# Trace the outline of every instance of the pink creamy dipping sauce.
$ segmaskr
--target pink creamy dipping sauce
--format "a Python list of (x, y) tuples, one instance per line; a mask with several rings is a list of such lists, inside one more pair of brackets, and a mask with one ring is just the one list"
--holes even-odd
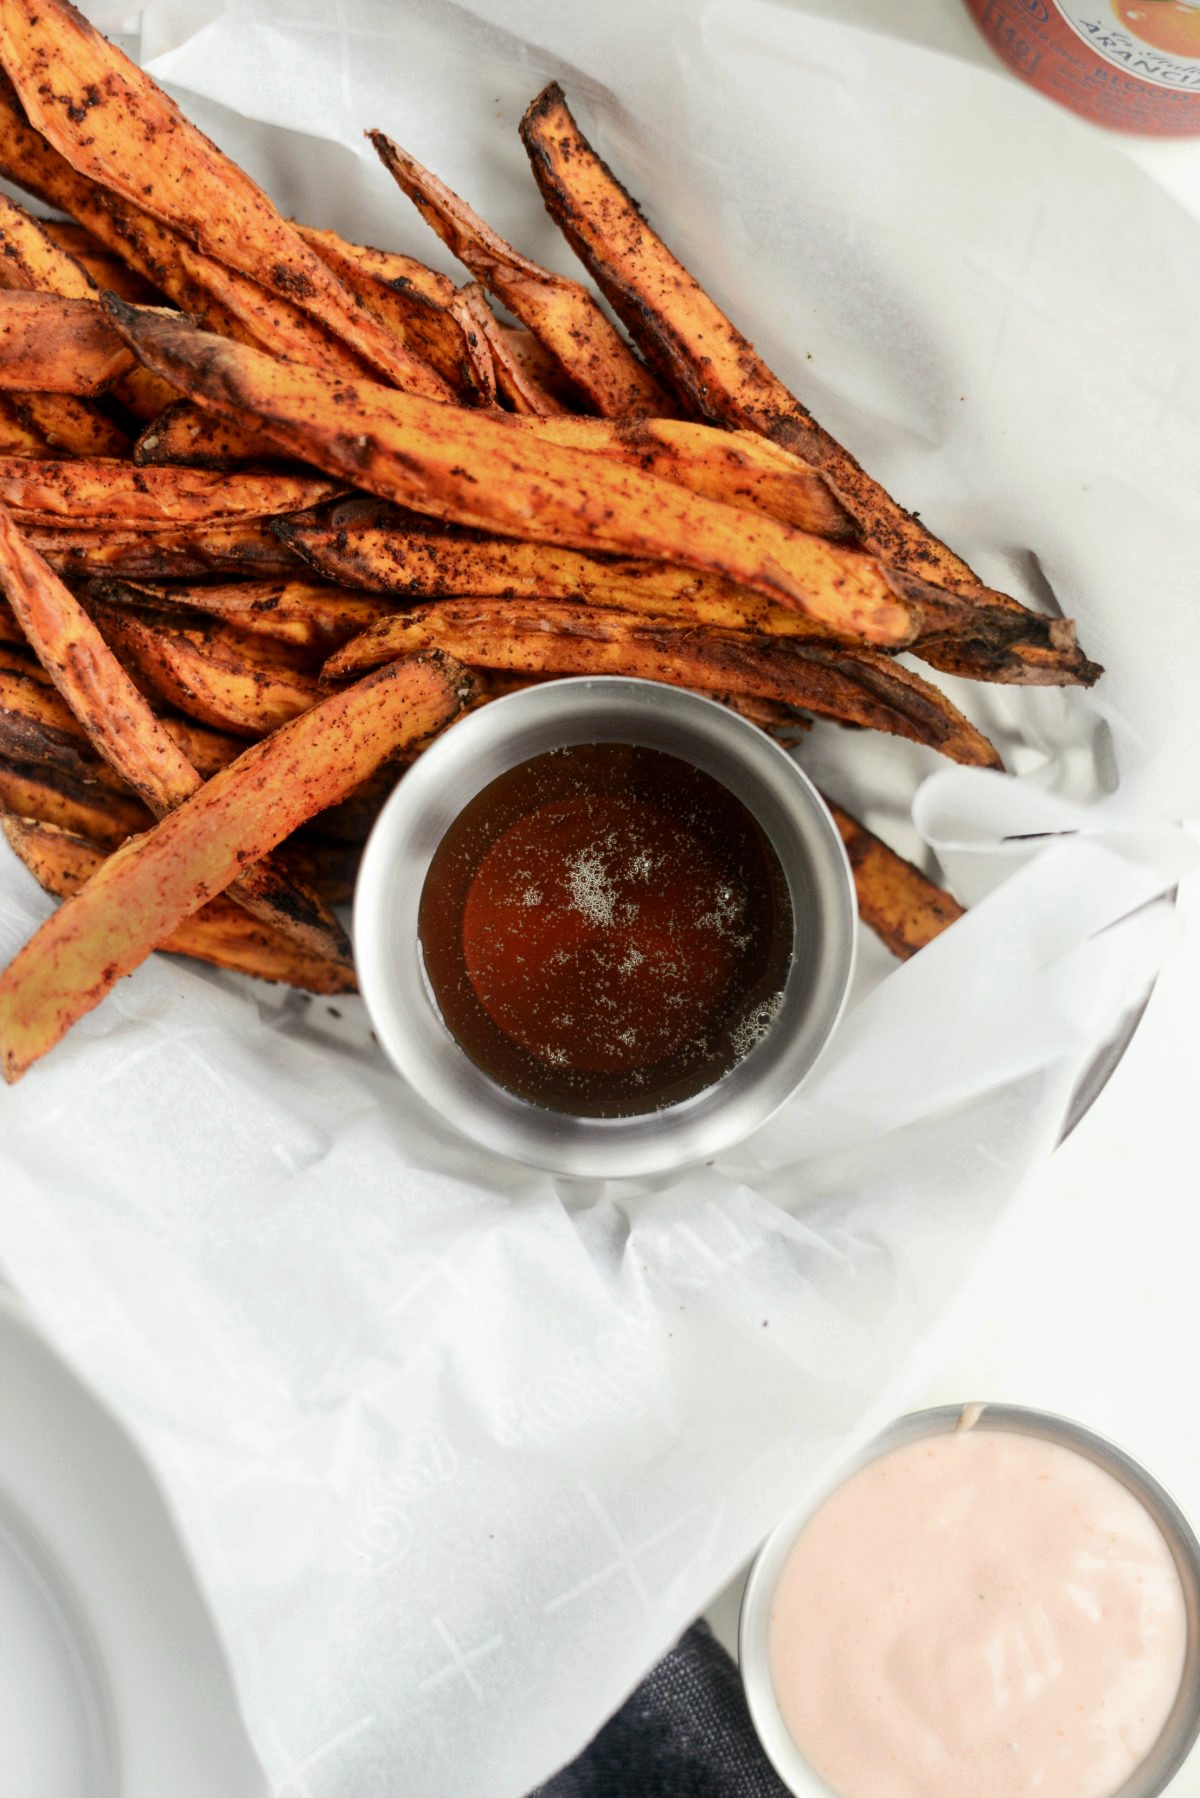
[(774, 1592), (768, 1632), (771, 1679), (783, 1723), (811, 1768), (842, 1798), (1113, 1798), (1155, 1746), (1180, 1691), (1187, 1645), (1187, 1604), (1175, 1561), (1160, 1528), (1133, 1492), (1087, 1457), (1045, 1437), (983, 1427), (924, 1436), (886, 1452), (854, 1473), (815, 1511), (794, 1542)]

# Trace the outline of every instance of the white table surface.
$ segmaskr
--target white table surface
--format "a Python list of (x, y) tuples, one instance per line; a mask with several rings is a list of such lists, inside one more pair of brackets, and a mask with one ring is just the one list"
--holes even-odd
[[(1193, 1387), (1200, 1356), (1200, 1179), (1200, 882), (1193, 882), (1180, 899), (1181, 936), (1132, 1045), (1099, 1102), (1039, 1176), (997, 1247), (1003, 1277), (988, 1282), (989, 1301), (969, 1296), (957, 1319), (953, 1347), (914, 1381), (912, 1406), (976, 1398), (1023, 1403), (1069, 1414), (1122, 1443), (1163, 1481), (1194, 1520), (1200, 1520), (1200, 1430)], [(986, 62), (990, 56), (957, 0), (797, 0), (807, 11), (823, 11), (935, 45), (949, 54)], [(1143, 144), (1131, 139), (1127, 150), (1200, 218), (1200, 143)], [(727, 1644), (735, 1639), (740, 1580), (716, 1601), (709, 1616)], [(1171, 1787), (1172, 1798), (1200, 1796), (1200, 1757), (1195, 1756)], [(229, 1741), (212, 1746), (213, 1790), (229, 1777)], [(195, 1667), (227, 1707), (222, 1670)], [(197, 1624), (181, 1611), (179, 1647), (189, 1646)], [(203, 1766), (204, 1746), (192, 1742), (193, 1771)], [(170, 1641), (158, 1639), (153, 1652), (170, 1654)]]

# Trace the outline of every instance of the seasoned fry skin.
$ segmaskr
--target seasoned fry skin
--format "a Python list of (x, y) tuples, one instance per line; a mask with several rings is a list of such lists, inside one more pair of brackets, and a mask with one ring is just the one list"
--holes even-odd
[(395, 609), (393, 603), (366, 595), (299, 581), (268, 581), (158, 587), (101, 579), (92, 584), (93, 597), (116, 604), (196, 610), (244, 632), (323, 657)]
[(456, 304), (460, 315), (470, 319), (484, 348), (498, 398), (502, 398), (511, 411), (519, 415), (540, 418), (558, 417), (569, 410), (534, 373), (531, 364), (514, 353), (511, 343), (518, 333), (505, 330), (492, 312), (482, 287), (476, 282), (465, 284), (457, 297)]
[[(132, 200), (81, 174), (31, 126), (8, 77), (0, 73), (0, 172), (50, 205), (60, 207), (169, 299), (209, 328), (335, 372), (359, 373), (367, 366), (357, 355), (288, 299), (214, 258)], [(450, 391), (422, 361), (396, 341), (392, 355), (398, 371), (402, 368), (409, 383), (434, 397), (451, 398)], [(135, 371), (120, 390), (124, 402), (141, 418), (151, 418), (174, 397), (158, 385), (155, 393), (138, 393), (145, 371)]]
[(48, 218), (37, 221), (48, 237), (84, 269), (98, 291), (109, 290), (136, 304), (157, 304), (163, 298), (150, 283), (137, 273), (121, 258), (108, 249), (84, 227), (72, 220)]
[(7, 456), (27, 456), (46, 457), (54, 453), (54, 447), (38, 427), (28, 406), (21, 401), (32, 399), (39, 402), (60, 396), (0, 394), (0, 454)]
[(300, 572), (302, 564), (274, 532), (276, 520), (245, 519), (234, 522), (150, 532), (111, 532), (106, 529), (46, 530), (26, 526), (25, 537), (55, 571), (70, 578), (86, 578), (102, 571), (132, 579), (161, 580), (195, 580), (211, 576), (268, 578)]
[(453, 309), (458, 290), (450, 279), (409, 257), (347, 242), (334, 232), (296, 224), (297, 231), (353, 294), (361, 294), (391, 330), (447, 382), (453, 391), (468, 403), (483, 403), (489, 395), (480, 389), (461, 321)]
[(96, 753), (68, 705), (50, 683), (20, 669), (0, 666), (0, 754), (11, 761), (56, 768), (77, 780), (119, 792), (129, 792), (126, 784)]
[[(1070, 622), (1042, 617), (985, 587), (967, 564), (891, 498), (809, 414), (651, 229), (637, 206), (578, 130), (557, 83), (552, 83), (530, 104), (520, 130), (546, 207), (656, 370), (665, 373), (687, 404), (712, 422), (759, 432), (823, 471), (857, 520), (866, 545), (895, 567), (907, 569), (971, 602), (977, 613), (975, 635), (955, 638), (944, 657), (940, 643), (927, 642), (921, 654), (934, 665), (983, 679), (1045, 684), (1091, 684), (1101, 671), (1079, 651)], [(1021, 634), (1014, 636), (1014, 614)]]
[(0, 1065), (7, 1081), (15, 1081), (186, 919), (321, 808), (337, 802), (391, 756), (447, 723), (459, 709), (462, 671), (429, 659), (385, 667), (332, 697), (246, 751), (183, 805), (109, 857), (81, 890), (48, 918), (0, 977)]
[(88, 396), (101, 393), (132, 367), (134, 360), (96, 302), (66, 299), (54, 295), (19, 290), (0, 292), (0, 387), (7, 391)]
[[(79, 721), (37, 665), (19, 666), (15, 657), (7, 665), (0, 657), (0, 753), (12, 761), (58, 768), (65, 774), (113, 792), (129, 793), (128, 784), (97, 755)], [(158, 722), (178, 746), (201, 779), (207, 779), (243, 751), (244, 740), (175, 714), (159, 713)]]
[(590, 294), (578, 283), (556, 275), (525, 258), (495, 233), (450, 189), (380, 131), (370, 131), (369, 136), (385, 166), (439, 236), (479, 281), (542, 342), (594, 411), (607, 417), (666, 416), (674, 410), (665, 393), (616, 331)]
[[(248, 916), (242, 908), (221, 895), (184, 920), (158, 945), (159, 949), (264, 980), (286, 984), (320, 994), (339, 994), (357, 990), (353, 969), (343, 962), (308, 956), (280, 932)], [(87, 838), (35, 820), (0, 814), (0, 827), (13, 850), (46, 891), (62, 899), (81, 890), (106, 859), (106, 852)]]
[[(877, 560), (759, 516), (694, 495), (669, 482), (589, 452), (531, 442), (512, 422), (363, 383), (345, 384), (196, 331), (184, 322), (136, 309), (110, 297), (111, 314), (148, 366), (225, 416), (250, 412), (284, 450), (387, 498), (457, 522), (564, 545), (651, 557), (726, 575), (783, 604), (792, 604), (818, 625), (848, 639), (894, 649), (908, 645), (921, 628), (920, 583), (895, 575)], [(471, 472), (486, 467), (486, 483)]]
[(509, 600), (451, 601), (393, 615), (338, 651), (325, 666), (325, 679), (341, 679), (393, 657), (439, 647), (468, 666), (508, 669), (528, 674), (617, 674), (780, 702), (848, 723), (907, 737), (968, 765), (1002, 767), (997, 751), (937, 689), (883, 655), (819, 641), (774, 638), (696, 626), (689, 621), (635, 618), (619, 611), (562, 602), (529, 605)]
[(111, 525), (120, 530), (146, 532), (228, 522), (240, 518), (272, 517), (321, 502), (337, 490), (329, 481), (313, 476), (245, 471), (225, 475), (191, 468), (137, 468), (116, 460), (39, 461), (27, 458), (0, 459), (0, 501), (21, 524), (43, 529), (62, 527), (91, 529)]
[(952, 896), (929, 879), (911, 863), (901, 857), (848, 812), (824, 796), (845, 844), (854, 874), (860, 917), (898, 958), (907, 960), (963, 914), (963, 909)]
[(368, 309), (357, 305), (334, 275), (280, 215), (261, 189), (193, 125), (155, 82), (98, 32), (67, 0), (9, 0), (0, 13), (0, 59), (25, 108), (29, 121), (74, 169), (174, 228), (203, 252), (301, 310), (388, 380), (412, 379), (415, 360)]
[(268, 462), (277, 457), (277, 449), (271, 441), (212, 413), (206, 413), (188, 400), (176, 400), (152, 417), (134, 445), (133, 460), (139, 466), (182, 464), (206, 468), (225, 468), (249, 461)]
[[(176, 740), (163, 728), (82, 607), (23, 537), (4, 508), (0, 505), (0, 575), (11, 606), (36, 655), (98, 752), (156, 816), (184, 803), (203, 783)], [(348, 944), (339, 923), (316, 896), (296, 886), (268, 862), (238, 884), (235, 894), (259, 914), (297, 938), (310, 952), (348, 960)]]
[(754, 432), (717, 430), (705, 425), (670, 419), (616, 421), (562, 416), (522, 421), (518, 428), (527, 431), (533, 440), (605, 453), (624, 463), (670, 479), (698, 494), (768, 515), (824, 538), (851, 540), (857, 535), (855, 523), (824, 475)]
[(215, 728), (248, 737), (260, 737), (308, 709), (321, 696), (317, 681), (295, 667), (263, 655), (262, 642), (211, 624), (183, 629), (150, 612), (98, 604), (92, 610), (106, 641), (151, 690), (183, 713)]
[(145, 807), (128, 795), (115, 793), (91, 780), (80, 779), (47, 762), (26, 763), (0, 756), (0, 810), (48, 822), (78, 833), (111, 850), (129, 837), (150, 827), (154, 820)]
[(301, 518), (277, 521), (276, 533), (327, 578), (360, 590), (391, 595), (395, 600), (446, 596), (575, 599), (663, 618), (675, 618), (774, 635), (811, 637), (822, 635), (802, 613), (773, 602), (724, 578), (654, 562), (592, 555), (547, 544), (521, 542), (454, 527), (441, 527), (406, 510), (363, 498), (349, 498), (318, 509)]

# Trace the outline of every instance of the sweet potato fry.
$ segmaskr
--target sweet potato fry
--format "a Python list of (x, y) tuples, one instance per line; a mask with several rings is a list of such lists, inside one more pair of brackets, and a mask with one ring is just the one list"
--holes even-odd
[[(8, 77), (0, 73), (0, 172), (49, 204), (62, 208), (182, 309), (201, 320), (207, 327), (336, 372), (354, 374), (365, 366), (355, 354), (290, 301), (211, 256), (133, 201), (78, 173), (30, 124)], [(412, 384), (433, 397), (450, 398), (450, 391), (419, 359), (396, 343), (393, 358)], [(171, 401), (161, 388), (140, 398), (135, 385), (144, 378), (134, 373), (130, 392), (121, 388), (122, 398), (140, 418), (151, 417)]]
[(351, 292), (356, 291), (353, 278), (372, 282), (372, 296), (380, 286), (400, 296), (412, 296), (444, 310), (458, 289), (449, 277), (406, 254), (358, 244), (341, 237), (336, 231), (311, 227), (297, 222), (294, 229), (338, 275)]
[(269, 462), (279, 455), (272, 442), (248, 429), (206, 412), (187, 400), (176, 400), (149, 421), (133, 448), (133, 461), (140, 466), (181, 464), (212, 468), (226, 468), (246, 461)]
[[(163, 728), (76, 599), (21, 536), (10, 515), (0, 505), (0, 575), (10, 603), (34, 651), (98, 752), (156, 816), (184, 803), (203, 783), (174, 738)], [(293, 935), (309, 952), (348, 959), (348, 947), (342, 927), (316, 896), (293, 885), (269, 862), (238, 883), (234, 894), (259, 915)]]
[(122, 846), (44, 923), (0, 977), (0, 1060), (6, 1080), (15, 1081), (179, 925), (322, 807), (333, 804), (392, 755), (448, 722), (460, 705), (462, 670), (433, 659), (386, 667), (330, 698), (256, 745), (145, 834)]
[(216, 626), (180, 627), (148, 611), (138, 613), (124, 607), (95, 605), (93, 613), (107, 643), (153, 692), (187, 715), (219, 729), (248, 737), (260, 737), (311, 707), (321, 692), (315, 679), (290, 666), (256, 653), (252, 641)]
[(44, 292), (67, 298), (97, 300), (99, 291), (87, 271), (51, 234), (48, 225), (34, 218), (11, 198), (0, 194), (0, 288)]
[(438, 373), (465, 403), (480, 403), (489, 397), (487, 386), (478, 386), (474, 363), (455, 304), (459, 291), (451, 280), (411, 258), (347, 242), (334, 232), (296, 225), (297, 231), (351, 292), (372, 308), (394, 334)]
[[(64, 773), (112, 792), (128, 794), (131, 790), (119, 774), (98, 756), (78, 720), (36, 662), (26, 667), (0, 657), (0, 754), (12, 761), (58, 768)], [(240, 755), (245, 741), (174, 713), (158, 714), (160, 725), (178, 746), (201, 778), (206, 779)]]
[(498, 405), (497, 374), (493, 355), (489, 322), (492, 318), (483, 292), (477, 283), (469, 283), (456, 293), (447, 310), (460, 330), (468, 379), (478, 404), (491, 408)]
[(575, 409), (565, 391), (565, 380), (546, 354), (544, 366), (527, 346), (532, 345), (535, 351), (542, 348), (528, 331), (514, 329), (500, 324), (488, 308), (486, 325), (498, 389), (510, 410), (519, 415), (548, 418), (569, 414)]
[[(43, 225), (6, 196), (0, 195), (0, 287), (45, 292), (70, 298), (97, 299), (99, 295), (86, 271), (48, 234)], [(43, 434), (49, 446), (74, 455), (122, 455), (128, 450), (128, 440), (116, 423), (94, 404), (67, 394), (29, 394), (21, 409), (34, 429)]]
[[(54, 222), (36, 220), (12, 201), (0, 199), (0, 285), (59, 295), (64, 298), (97, 301), (100, 293), (91, 268), (76, 258), (62, 240), (62, 223), (57, 236), (51, 227)], [(99, 429), (107, 420), (84, 402), (67, 400), (67, 396), (46, 396), (36, 417), (41, 417), (48, 403), (90, 411), (96, 415), (89, 437), (71, 414), (51, 437), (73, 453), (82, 455), (123, 454), (128, 442), (112, 423), (106, 440)], [(133, 368), (113, 382), (112, 394), (138, 418), (151, 417), (171, 401), (173, 393), (145, 369)], [(123, 295), (153, 303), (157, 297), (151, 287), (129, 271), (113, 256), (101, 271), (109, 277), (104, 286)], [(85, 238), (90, 234), (73, 229)]]
[(55, 455), (119, 458), (129, 454), (130, 438), (94, 401), (65, 394), (27, 393), (4, 396), (15, 415), (41, 437), (43, 448), (32, 453), (18, 446), (4, 454), (38, 454), (44, 458)]
[(95, 530), (43, 530), (27, 527), (24, 535), (57, 573), (80, 579), (102, 571), (138, 580), (195, 580), (211, 576), (268, 578), (300, 572), (301, 563), (273, 532), (271, 519), (246, 519), (231, 523), (145, 533)]
[(363, 845), (336, 842), (324, 837), (311, 825), (307, 825), (286, 840), (274, 853), (287, 872), (295, 879), (319, 894), (330, 905), (344, 904), (352, 901)]
[(621, 462), (664, 477), (703, 496), (772, 516), (799, 529), (831, 539), (854, 539), (856, 525), (823, 474), (776, 445), (752, 432), (714, 429), (706, 425), (671, 419), (619, 421), (562, 416), (524, 420), (517, 426), (534, 440), (607, 454)]
[(51, 684), (10, 667), (0, 667), (0, 754), (11, 761), (56, 768), (78, 780), (105, 787), (111, 791), (128, 793), (128, 786), (97, 755), (71, 710)]
[[(229, 970), (323, 994), (347, 993), (356, 989), (353, 970), (343, 962), (307, 956), (281, 932), (250, 918), (240, 906), (219, 895), (180, 923), (157, 947), (162, 951), (186, 956)], [(64, 899), (80, 891), (106, 859), (106, 851), (86, 838), (56, 826), (8, 814), (0, 814), (0, 827), (14, 852), (47, 892)]]
[(559, 401), (561, 410), (573, 414), (579, 414), (584, 410), (582, 397), (558, 364), (533, 333), (523, 327), (502, 324), (500, 328), (507, 347), (508, 358), (524, 368), (528, 377)]
[(421, 366), (367, 308), (357, 305), (328, 267), (284, 220), (262, 190), (191, 123), (156, 83), (109, 42), (66, 0), (11, 0), (0, 13), (0, 59), (34, 126), (73, 168), (175, 229), (203, 252), (301, 310), (386, 379), (411, 381)]
[(48, 218), (37, 221), (52, 240), (86, 271), (98, 291), (112, 291), (135, 304), (159, 304), (163, 298), (149, 282), (75, 220)]
[[(593, 150), (571, 116), (558, 83), (552, 83), (530, 104), (520, 129), (545, 205), (651, 363), (703, 418), (761, 433), (826, 473), (857, 520), (866, 546), (896, 567), (907, 569), (969, 601), (977, 613), (975, 632), (948, 645), (956, 670), (991, 680), (1092, 684), (1100, 671), (1080, 653), (1069, 621), (1046, 618), (985, 587), (965, 562), (894, 501), (816, 421), (770, 369), (649, 226), (639, 208)], [(945, 666), (941, 644), (929, 640), (921, 652), (934, 666)]]
[(404, 509), (361, 497), (338, 501), (297, 518), (276, 521), (275, 532), (327, 579), (353, 589), (405, 598), (468, 597), (575, 598), (659, 616), (691, 616), (693, 620), (784, 635), (819, 635), (804, 614), (767, 599), (723, 577), (648, 561), (595, 555), (542, 543), (527, 543), (451, 526), (441, 526)]
[(317, 476), (242, 471), (232, 474), (180, 467), (139, 469), (114, 460), (40, 461), (28, 458), (0, 459), (0, 500), (21, 524), (43, 529), (59, 527), (94, 529), (110, 525), (120, 530), (143, 533), (274, 516), (317, 503), (337, 491), (330, 482)]
[(136, 607), (185, 608), (205, 614), (250, 634), (324, 657), (396, 608), (386, 600), (301, 581), (241, 582), (231, 585), (177, 585), (158, 587), (101, 579), (93, 584), (94, 597), (116, 604), (129, 603)]
[(129, 796), (116, 793), (89, 780), (82, 780), (47, 762), (25, 763), (0, 756), (0, 810), (58, 825), (64, 829), (80, 833), (108, 850), (116, 847), (127, 838), (148, 828), (154, 820), (145, 807)]
[(0, 454), (7, 456), (25, 456), (46, 457), (53, 453), (52, 446), (36, 425), (28, 406), (22, 404), (22, 398), (40, 401), (65, 397), (40, 395), (24, 396), (0, 393)]
[(550, 272), (525, 258), (487, 226), (456, 194), (380, 131), (367, 133), (389, 172), (450, 249), (485, 287), (540, 339), (594, 410), (603, 416), (667, 416), (675, 408), (581, 284)]
[(199, 332), (181, 320), (132, 308), (110, 296), (111, 314), (144, 363), (226, 417), (250, 412), (285, 451), (414, 509), (482, 528), (577, 547), (643, 556), (720, 573), (805, 613), (815, 624), (850, 640), (897, 648), (909, 644), (921, 628), (923, 584), (909, 576), (897, 577), (878, 560), (779, 523), (687, 492), (668, 481), (585, 451), (532, 442), (514, 421), (452, 407), (366, 383), (334, 383), (316, 371), (278, 363), (256, 351)]
[(964, 913), (956, 900), (888, 846), (849, 813), (826, 797), (826, 801), (842, 836), (854, 874), (860, 917), (898, 958), (908, 959)]
[(391, 657), (439, 647), (466, 665), (553, 674), (620, 674), (785, 703), (835, 720), (907, 737), (968, 765), (1001, 767), (996, 750), (939, 690), (886, 657), (865, 649), (852, 650), (820, 640), (771, 638), (666, 620), (636, 618), (616, 610), (562, 602), (529, 604), (497, 599), (490, 602), (450, 601), (392, 615), (335, 653), (324, 669), (327, 680), (354, 675)]
[(21, 290), (0, 292), (0, 388), (35, 393), (92, 396), (103, 391), (132, 366), (134, 359), (96, 302), (63, 299), (52, 295)]

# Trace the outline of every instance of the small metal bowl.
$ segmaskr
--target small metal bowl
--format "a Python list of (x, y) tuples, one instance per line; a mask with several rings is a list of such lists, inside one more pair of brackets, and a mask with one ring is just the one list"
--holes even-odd
[[(380, 1042), (408, 1084), (462, 1134), (492, 1151), (559, 1173), (582, 1178), (657, 1174), (711, 1157), (756, 1129), (793, 1093), (812, 1067), (841, 1016), (854, 968), (856, 908), (852, 875), (840, 837), (824, 801), (787, 753), (756, 727), (717, 702), (652, 682), (606, 677), (555, 681), (513, 694), (473, 711), (434, 742), (397, 786), (372, 831), (359, 875), (354, 916), (355, 952), (361, 988)], [(666, 751), (717, 779), (746, 807), (772, 842), (788, 883), (794, 919), (793, 955), (775, 1025), (743, 1061), (694, 1097), (651, 1113), (615, 1118), (579, 1118), (541, 1107), (506, 1092), (469, 1059), (443, 1023), (424, 973), (417, 931), (419, 901), (431, 859), (450, 823), (478, 792), (505, 771), (557, 747), (600, 742), (624, 743)]]
[(776, 1699), (769, 1663), (769, 1626), (772, 1601), (785, 1563), (801, 1530), (826, 1499), (862, 1467), (915, 1439), (957, 1430), (966, 1409), (979, 1410), (974, 1427), (1040, 1437), (1077, 1452), (1110, 1473), (1139, 1500), (1161, 1531), (1176, 1565), (1185, 1601), (1187, 1644), (1179, 1693), (1153, 1750), (1112, 1798), (1158, 1798), (1183, 1766), (1200, 1733), (1200, 1543), (1179, 1508), (1153, 1477), (1118, 1446), (1064, 1417), (1008, 1405), (958, 1406), (928, 1409), (902, 1417), (869, 1443), (808, 1501), (775, 1528), (756, 1557), (744, 1591), (739, 1624), (739, 1660), (748, 1706), (760, 1741), (779, 1776), (796, 1798), (830, 1798), (830, 1789), (813, 1770), (786, 1728)]

